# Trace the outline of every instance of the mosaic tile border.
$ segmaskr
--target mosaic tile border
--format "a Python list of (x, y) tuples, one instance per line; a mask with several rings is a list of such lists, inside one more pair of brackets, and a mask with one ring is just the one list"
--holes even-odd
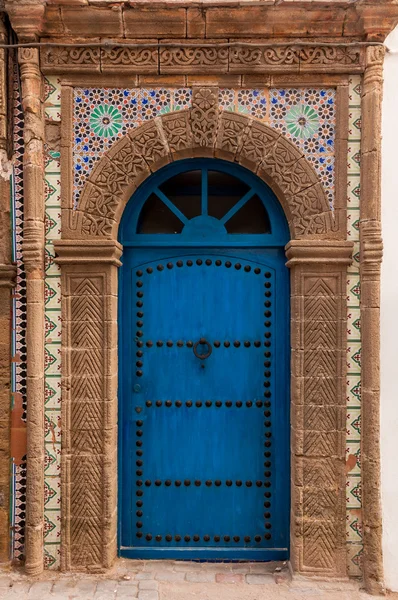
[[(45, 420), (45, 455), (44, 550), (45, 567), (55, 569), (60, 567), (61, 517), (61, 357), (61, 283), (60, 268), (54, 261), (55, 255), (53, 241), (61, 238), (61, 176), (60, 153), (45, 146), (45, 400), (44, 416)], [(53, 121), (61, 121), (61, 98), (60, 79), (54, 76), (45, 78), (45, 119)]]
[[(13, 170), (11, 178), (11, 205), (13, 244), (12, 243), (13, 259), (17, 265), (16, 285), (12, 299), (12, 351), (11, 374), (11, 389), (13, 420), (12, 427), (26, 430), (26, 411), (27, 407), (26, 386), (26, 278), (22, 257), (23, 223), (24, 214), (23, 197), (23, 153), (24, 149), (23, 132), (24, 122), (20, 92), (20, 84), (18, 66), (14, 64), (13, 81), (13, 137), (14, 153)], [(11, 506), (12, 558), (15, 563), (24, 561), (24, 546), (26, 483), (26, 455), (21, 456), (12, 456), (12, 464), (11, 485), (12, 495)]]
[(347, 518), (346, 523), (348, 572), (352, 576), (361, 576), (361, 559), (363, 551), (362, 534), (361, 493), (361, 340), (360, 315), (359, 236), (360, 202), (360, 157), (361, 135), (361, 76), (352, 76), (349, 81), (349, 123), (347, 164), (348, 176), (347, 201), (347, 233), (348, 239), (354, 241), (354, 262), (348, 271), (347, 282), (348, 319), (347, 328), (347, 421), (346, 456), (347, 473), (346, 486)]
[[(236, 111), (260, 120), (279, 131), (288, 138), (301, 150), (316, 170), (328, 196), (331, 207), (333, 207), (335, 191), (335, 166), (336, 88), (288, 88), (235, 89), (223, 88), (219, 91), (219, 107), (227, 111)], [(128, 130), (137, 127), (145, 121), (168, 112), (190, 107), (191, 99), (191, 88), (172, 89), (160, 88), (147, 89), (143, 88), (124, 89), (120, 88), (74, 88), (74, 207), (77, 208), (80, 191), (96, 162), (115, 140), (125, 135)]]

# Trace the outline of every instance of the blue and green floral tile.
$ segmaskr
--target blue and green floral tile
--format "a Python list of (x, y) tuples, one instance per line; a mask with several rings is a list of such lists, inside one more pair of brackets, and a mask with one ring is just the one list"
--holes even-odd
[(61, 207), (46, 207), (45, 216), (45, 237), (46, 241), (57, 239), (61, 237)]
[(57, 377), (45, 377), (45, 410), (50, 409), (61, 409), (61, 377), (60, 375)]
[(55, 344), (61, 344), (61, 328), (62, 324), (61, 315), (61, 311), (45, 311), (45, 343), (50, 345), (50, 347)]
[(349, 106), (349, 115), (348, 138), (349, 141), (359, 141), (361, 138), (361, 125), (362, 127), (361, 118), (362, 111), (360, 106)]
[(347, 275), (347, 300), (348, 306), (355, 306), (359, 305), (361, 292), (360, 283), (359, 272), (349, 272)]
[(349, 78), (349, 106), (361, 106), (361, 92), (362, 80), (360, 75), (354, 75)]
[(347, 364), (347, 374), (361, 374), (361, 341), (348, 341), (347, 348), (346, 360)]
[(358, 270), (359, 273), (360, 261), (360, 244), (359, 240), (355, 240), (353, 246), (353, 252), (352, 256), (353, 260), (352, 264), (349, 268), (350, 271)]
[(348, 306), (347, 319), (347, 336), (349, 340), (358, 341), (361, 337), (361, 328), (360, 309), (359, 304), (355, 306)]
[(192, 99), (192, 90), (189, 88), (180, 88), (172, 90), (172, 95), (171, 99), (172, 103), (172, 110), (174, 111), (186, 109), (190, 108)]
[(347, 510), (346, 523), (346, 538), (348, 542), (357, 543), (362, 543), (362, 514), (360, 509), (353, 509)]
[(243, 114), (256, 118), (260, 120), (265, 120), (267, 117), (267, 104), (268, 104), (266, 91), (263, 89), (240, 89), (236, 91), (234, 100), (237, 112)]
[(346, 470), (347, 476), (355, 476), (357, 477), (361, 475), (361, 444), (360, 440), (351, 440), (346, 442)]
[(231, 89), (224, 88), (220, 88), (219, 93), (219, 103), (220, 109), (227, 111), (233, 111), (235, 103), (235, 90)]
[(361, 403), (361, 374), (347, 374), (346, 379), (347, 389), (346, 387), (347, 395), (347, 410), (350, 410), (351, 407), (358, 407)]
[(45, 163), (44, 167), (46, 173), (60, 173), (60, 151), (49, 149), (45, 144), (45, 155), (44, 153)]
[(360, 543), (348, 543), (347, 546), (348, 575), (352, 577), (361, 577), (362, 573), (362, 565), (363, 545)]
[(45, 415), (45, 442), (50, 442), (54, 444), (61, 442), (61, 412), (59, 409), (51, 410), (46, 408)]
[(46, 510), (44, 514), (44, 543), (59, 542), (60, 538), (60, 511), (58, 510), (54, 511)]
[(61, 482), (60, 477), (46, 477), (44, 485), (44, 511), (49, 510), (60, 509), (61, 505), (61, 500), (60, 496), (61, 488)]
[(354, 141), (348, 141), (348, 175), (360, 174), (361, 152), (361, 147), (360, 142)]
[(347, 239), (351, 241), (359, 241), (359, 237), (360, 233), (359, 231), (360, 227), (360, 213), (359, 209), (347, 209)]
[(60, 543), (46, 544), (45, 542), (44, 547), (44, 565), (45, 569), (51, 569), (55, 570), (60, 568)]
[(360, 175), (359, 173), (355, 176), (349, 174), (347, 180), (347, 203), (348, 209), (352, 208), (359, 209), (360, 203), (360, 190), (361, 192), (360, 183)]
[(44, 365), (44, 370), (45, 376), (53, 376), (61, 374), (61, 346), (60, 342), (56, 342), (58, 343), (45, 344)]
[(357, 475), (351, 475), (351, 474), (347, 476), (346, 485), (347, 511), (349, 509), (360, 509), (362, 506), (362, 496), (361, 477)]
[(45, 118), (49, 120), (56, 121), (61, 121), (61, 79), (57, 76), (48, 76), (44, 78), (45, 90), (45, 95), (44, 104)]
[(58, 441), (57, 443), (51, 442), (45, 442), (45, 456), (44, 469), (45, 477), (54, 476), (60, 476), (61, 468), (61, 445)]
[(60, 282), (60, 278), (46, 278), (45, 283), (45, 288), (44, 292), (45, 300), (45, 310), (57, 310), (61, 309), (61, 297)]
[(361, 437), (361, 407), (355, 408), (351, 407), (347, 409), (346, 421), (346, 425), (347, 441), (360, 441)]
[(44, 182), (45, 190), (45, 202), (46, 206), (60, 206), (61, 185), (60, 176), (60, 171), (50, 171), (46, 169), (45, 172), (45, 178)]

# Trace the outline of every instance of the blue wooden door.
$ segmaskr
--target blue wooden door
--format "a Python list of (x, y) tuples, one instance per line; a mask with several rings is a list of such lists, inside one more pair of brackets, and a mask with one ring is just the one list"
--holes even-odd
[[(288, 558), (289, 504), (288, 298), (288, 281), (283, 248), (272, 244), (271, 235), (277, 236), (270, 209), (267, 205), (268, 233), (243, 234), (238, 245), (227, 236), (213, 234), (219, 225), (207, 221), (208, 200), (222, 196), (222, 190), (205, 183), (203, 173), (210, 168), (227, 168), (223, 163), (208, 161), (185, 161), (185, 200), (181, 202), (181, 189), (160, 199), (183, 222), (185, 205), (197, 194), (201, 215), (191, 216), (177, 234), (157, 234), (152, 230), (147, 236), (137, 233), (142, 224), (148, 190), (156, 188), (162, 197), (162, 187), (153, 182), (137, 201), (137, 220), (130, 216), (123, 224), (121, 233), (124, 249), (120, 297), (120, 465), (119, 470), (120, 493), (119, 529), (120, 553), (127, 557), (220, 560), (267, 560)], [(253, 235), (269, 236), (270, 245), (256, 248), (244, 244)], [(188, 184), (193, 165), (200, 190)], [(172, 236), (168, 245), (156, 236)], [(225, 215), (232, 210), (225, 199)], [(189, 236), (182, 234), (188, 226)]]

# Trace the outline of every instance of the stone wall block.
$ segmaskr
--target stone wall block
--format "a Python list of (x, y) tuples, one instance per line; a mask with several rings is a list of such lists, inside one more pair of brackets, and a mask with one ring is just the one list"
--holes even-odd
[(150, 8), (133, 7), (129, 9), (126, 8), (123, 15), (125, 34), (126, 37), (136, 37), (138, 31), (141, 38), (153, 38), (155, 30), (158, 38), (185, 38), (186, 34), (186, 8), (174, 8), (173, 10), (163, 9), (154, 10)]
[(104, 36), (123, 36), (122, 12), (120, 7), (114, 6), (111, 12), (106, 7), (86, 6), (79, 6), (73, 7), (69, 6), (61, 7), (61, 16), (63, 24), (65, 28), (65, 33), (74, 36), (87, 36), (86, 19), (89, 19), (93, 28), (92, 34)]
[(206, 30), (205, 16), (205, 12), (200, 8), (187, 8), (187, 38), (204, 38)]

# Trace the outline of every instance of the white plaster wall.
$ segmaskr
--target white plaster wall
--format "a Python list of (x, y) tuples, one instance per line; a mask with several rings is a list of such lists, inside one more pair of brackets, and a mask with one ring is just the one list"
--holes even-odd
[(393, 52), (386, 54), (383, 111), (382, 183), (382, 219), (384, 243), (384, 257), (382, 270), (381, 303), (381, 449), (383, 528), (383, 544), (385, 579), (387, 588), (398, 592), (398, 344), (398, 320), (397, 316), (398, 304), (398, 26), (386, 40), (386, 44)]

